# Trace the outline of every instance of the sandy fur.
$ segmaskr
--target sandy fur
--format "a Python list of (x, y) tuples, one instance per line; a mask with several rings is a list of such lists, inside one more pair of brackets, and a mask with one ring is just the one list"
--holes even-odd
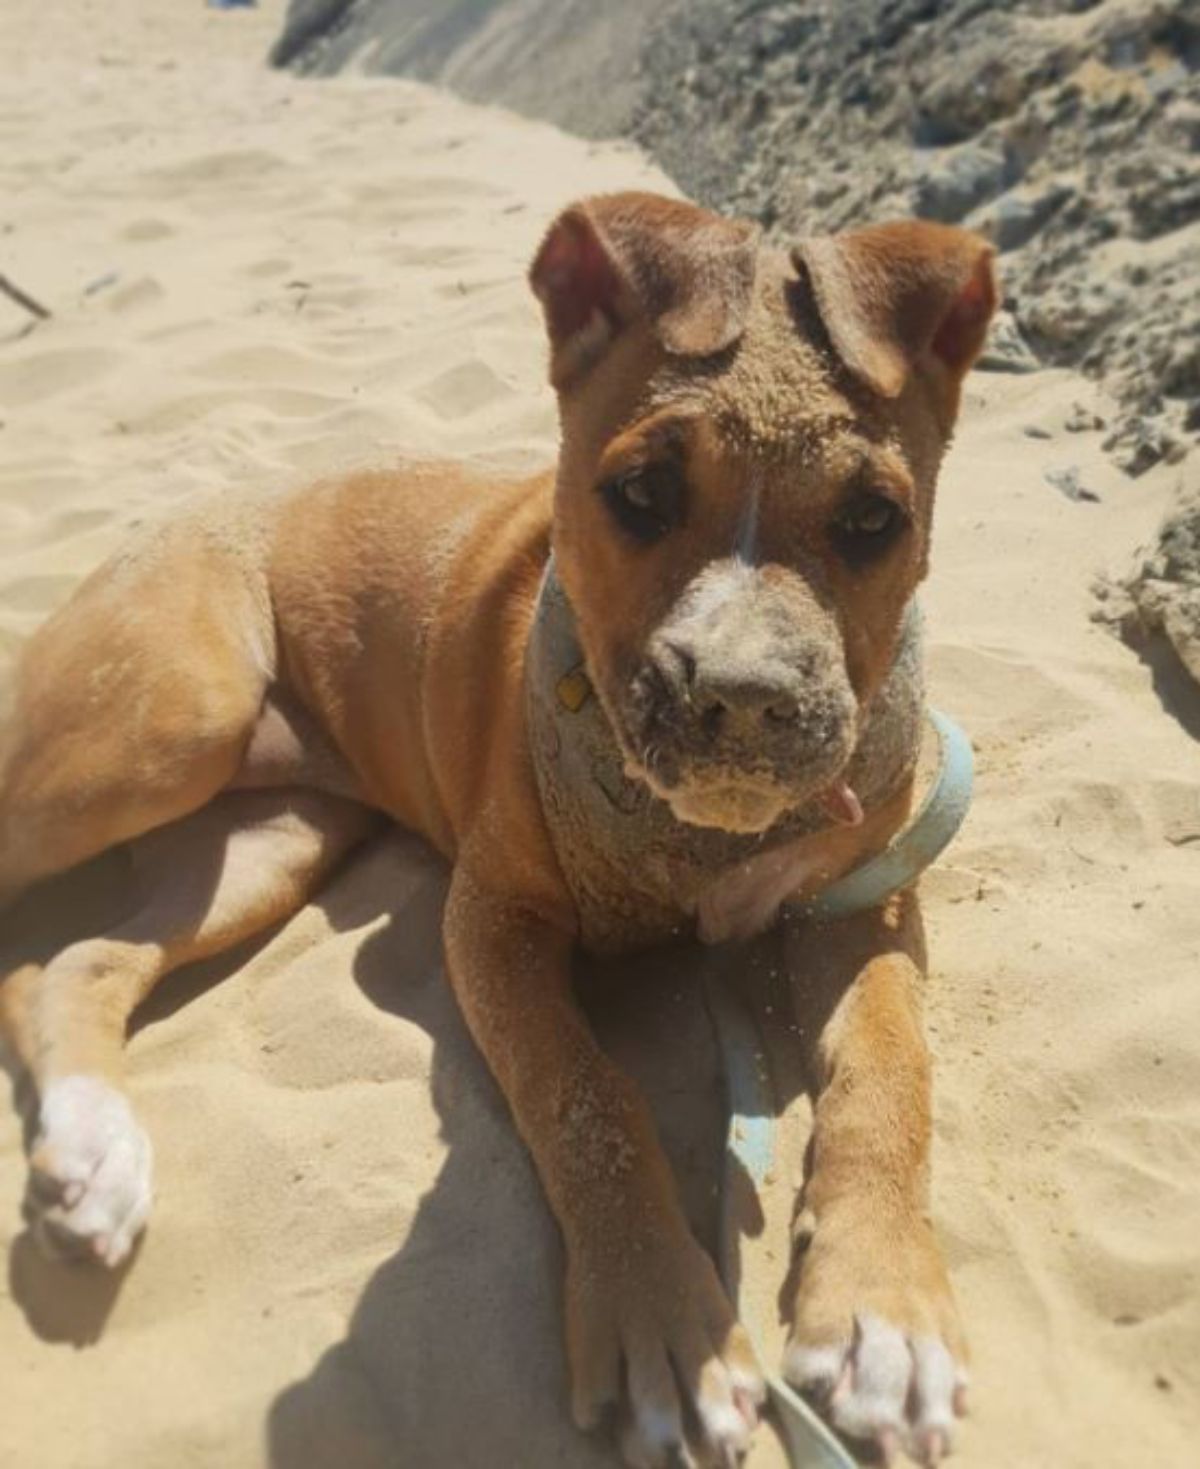
[[(931, 588), (935, 692), (978, 736), (983, 787), (967, 834), (929, 883), (938, 971), (929, 999), (939, 1071), (937, 1217), (951, 1228), (951, 1257), (975, 1330), (976, 1417), (962, 1430), (960, 1464), (1185, 1456), (1195, 1440), (1195, 1318), (1186, 1283), (1195, 1264), (1194, 937), (1191, 911), (1195, 751), (1162, 712), (1145, 673), (1084, 622), (1084, 588), (1096, 559), (1117, 558), (1157, 512), (1162, 482), (1122, 487), (1086, 440), (1048, 450), (1021, 436), (1029, 420), (1054, 429), (1082, 386), (1057, 377), (1020, 383), (980, 380), (968, 391), (969, 423), (943, 485), (938, 574)], [(386, 448), (503, 453), (511, 465), (549, 452), (553, 414), (537, 390), (543, 357), (517, 274), (533, 242), (532, 214), (584, 186), (646, 180), (636, 163), (390, 88), (302, 90), (286, 79), (245, 79), (243, 54), (263, 51), (276, 18), (195, 11), (128, 22), (123, 5), (79, 24), (87, 53), (55, 62), (41, 42), (55, 18), (40, 5), (16, 29), (31, 59), (14, 81), (22, 218), (6, 267), (33, 289), (71, 302), (52, 344), (37, 335), (6, 351), (1, 628), (11, 649), (146, 509), (234, 473), (274, 481)], [(12, 1308), (0, 1320), (12, 1393), (0, 1431), (5, 1457), (66, 1465), (97, 1444), (92, 1462), (259, 1464), (296, 1462), (298, 1446), (371, 1465), (419, 1430), (433, 1459), (468, 1464), (473, 1427), (486, 1415), (494, 1455), (606, 1462), (573, 1434), (562, 1405), (557, 1320), (541, 1273), (511, 1263), (553, 1247), (534, 1187), (440, 989), (429, 929), (439, 881), (412, 844), (396, 839), (239, 966), (244, 975), (137, 1035), (130, 1055), (139, 1110), (161, 1142), (159, 1223), (123, 1288), (107, 1297), (40, 1278), (18, 1246), (11, 1289), (42, 1335)], [(1083, 458), (1106, 494), (1099, 508), (1046, 501), (1042, 460), (1066, 453)], [(129, 272), (116, 296), (87, 296), (75, 241), (82, 216)], [(665, 989), (654, 1064), (682, 1044), (678, 1076), (694, 1119), (707, 1104), (679, 1030), (703, 1045)], [(546, 164), (522, 173), (525, 211), (506, 218), (497, 207), (498, 153), (518, 135)], [(366, 266), (347, 272), (334, 162), (363, 223), (378, 221)], [(2, 1228), (15, 1232), (23, 1167), (11, 1122), (0, 1175)], [(140, 1394), (148, 1367), (167, 1356), (188, 1363), (174, 1390)], [(405, 109), (410, 168), (379, 177)], [(78, 158), (70, 218), (52, 180), (64, 152)], [(112, 313), (137, 326), (138, 353), (114, 339)], [(477, 1179), (503, 1177), (481, 1221)], [(157, 66), (194, 47), (187, 79)], [(787, 1232), (753, 1243), (774, 1253), (772, 1290)], [(406, 980), (402, 1016), (376, 1005)], [(398, 1241), (416, 1246), (423, 1268), (407, 1269)], [(392, 1394), (383, 1408), (358, 1363)], [(444, 1167), (430, 1212), (417, 1204)], [(101, 1338), (80, 1355), (62, 1341)], [(93, 148), (104, 125), (117, 152)]]

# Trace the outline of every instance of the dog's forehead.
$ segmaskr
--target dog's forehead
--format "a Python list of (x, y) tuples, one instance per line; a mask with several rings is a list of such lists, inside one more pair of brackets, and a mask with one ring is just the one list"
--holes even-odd
[(831, 470), (860, 461), (865, 447), (894, 439), (894, 429), (885, 413), (851, 385), (831, 350), (810, 295), (782, 253), (762, 252), (754, 297), (742, 335), (733, 349), (715, 360), (676, 359), (656, 385), (657, 407), (671, 406), (700, 415), (727, 449), (761, 462), (822, 466)]

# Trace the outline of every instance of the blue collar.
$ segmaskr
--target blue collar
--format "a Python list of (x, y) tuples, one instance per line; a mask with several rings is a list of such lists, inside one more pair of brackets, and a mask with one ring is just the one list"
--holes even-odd
[(898, 892), (912, 885), (923, 871), (932, 864), (958, 832), (969, 809), (972, 794), (974, 762), (970, 741), (962, 729), (944, 714), (928, 706), (927, 715), (938, 737), (941, 751), (938, 772), (917, 813), (882, 852), (852, 870), (796, 910), (817, 921), (837, 919), (878, 906)]

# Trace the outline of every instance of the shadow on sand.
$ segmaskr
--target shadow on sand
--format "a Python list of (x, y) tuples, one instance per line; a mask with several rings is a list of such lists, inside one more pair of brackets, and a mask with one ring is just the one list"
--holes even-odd
[[(271, 1469), (366, 1469), (446, 1465), (461, 1469), (563, 1465), (611, 1469), (616, 1460), (603, 1441), (584, 1439), (570, 1422), (561, 1330), (562, 1247), (529, 1159), (515, 1134), (504, 1102), (467, 1033), (441, 968), (439, 919), (445, 874), (427, 858), (428, 882), (363, 943), (355, 963), (355, 979), (374, 1004), (421, 1027), (433, 1040), (432, 1090), (446, 1153), (439, 1175), (420, 1203), (404, 1242), (367, 1282), (343, 1340), (323, 1354), (310, 1373), (281, 1394), (270, 1411), (267, 1430)], [(580, 986), (602, 1042), (648, 1093), (694, 1226), (704, 1243), (715, 1244), (720, 1150), (724, 1124), (720, 1077), (709, 1027), (685, 951), (581, 969)], [(387, 891), (386, 882), (336, 886), (324, 899), (332, 923), (353, 927), (373, 915), (346, 909), (364, 892)], [(369, 860), (385, 861), (401, 839), (389, 838)]]

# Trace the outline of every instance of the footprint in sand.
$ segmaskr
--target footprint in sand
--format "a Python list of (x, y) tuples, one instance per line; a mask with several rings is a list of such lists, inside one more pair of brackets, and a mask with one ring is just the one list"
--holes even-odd
[(476, 360), (453, 366), (414, 392), (413, 396), (443, 419), (461, 419), (491, 406), (500, 400), (512, 397), (516, 389), (484, 363)]
[(102, 348), (73, 348), (21, 354), (0, 365), (0, 407), (9, 409), (34, 404), (87, 386), (124, 362), (123, 354)]
[(76, 575), (45, 573), (7, 580), (0, 590), (0, 607), (12, 612), (35, 614), (39, 620), (45, 617), (47, 610), (59, 606), (78, 583)]
[(235, 389), (189, 394), (161, 402), (150, 413), (129, 420), (130, 431), (148, 436), (166, 435), (194, 426), (229, 410), (254, 410), (283, 419), (309, 419), (334, 411), (343, 405), (343, 398), (334, 395), (261, 385), (247, 386), (245, 390)]
[(195, 377), (222, 382), (245, 383), (255, 389), (266, 383), (275, 387), (314, 389), (336, 391), (344, 387), (340, 375), (319, 358), (297, 350), (263, 344), (225, 351), (196, 363), (190, 370)]
[(163, 300), (165, 293), (159, 280), (152, 276), (142, 276), (126, 283), (120, 284), (104, 296), (105, 303), (111, 312), (122, 314), (155, 304)]
[(175, 227), (164, 220), (152, 216), (132, 221), (115, 236), (120, 241), (128, 243), (150, 243), (173, 237), (176, 232)]
[(141, 176), (147, 191), (186, 198), (189, 191), (209, 185), (225, 188), (241, 184), (258, 185), (268, 176), (281, 174), (289, 167), (282, 157), (266, 150), (248, 149), (203, 155), (180, 164), (149, 170)]
[(292, 263), (288, 258), (273, 256), (254, 262), (244, 268), (244, 275), (256, 279), (272, 279), (290, 273), (293, 269)]

